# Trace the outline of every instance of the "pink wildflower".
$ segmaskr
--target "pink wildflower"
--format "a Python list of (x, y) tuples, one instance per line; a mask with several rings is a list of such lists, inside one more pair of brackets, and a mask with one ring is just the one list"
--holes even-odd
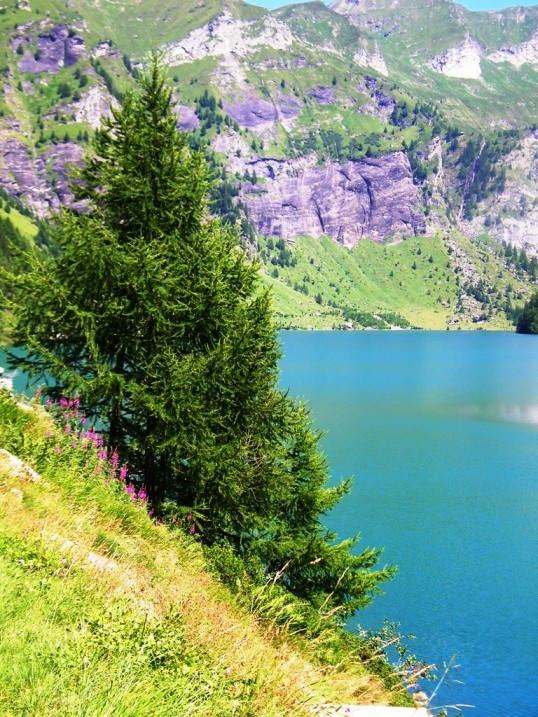
[(78, 448), (77, 447), (77, 445), (76, 441), (73, 441), (71, 444), (71, 448), (74, 449)]
[(192, 535), (195, 533), (195, 526), (196, 525), (192, 524), (189, 530), (189, 534)]
[(154, 510), (152, 507), (148, 512), (148, 516), (151, 518), (154, 514)]
[(147, 495), (146, 491), (143, 487), (139, 489), (137, 496), (138, 500), (142, 501), (146, 501), (147, 499)]
[(192, 513), (189, 513), (186, 518), (188, 522), (192, 521), (193, 518)]
[(125, 481), (126, 478), (128, 473), (127, 467), (124, 464), (120, 469), (119, 480), (121, 481)]
[(98, 452), (97, 456), (99, 461), (106, 461), (107, 457), (107, 452), (106, 450), (102, 450)]
[(84, 415), (80, 418), (80, 422), (83, 426), (86, 423), (87, 419), (88, 418)]
[(47, 437), (51, 437), (53, 435), (52, 431), (49, 430), (45, 432), (45, 436)]
[(42, 388), (38, 388), (35, 393), (35, 398), (37, 401), (40, 397), (42, 393)]
[(119, 461), (119, 459), (118, 455), (116, 451), (114, 451), (111, 457), (111, 463), (115, 466), (117, 466)]
[(72, 430), (70, 425), (66, 425), (64, 429), (64, 433), (67, 434), (69, 434), (71, 431)]
[(57, 446), (55, 446), (54, 451), (57, 454), (61, 453), (61, 448)]

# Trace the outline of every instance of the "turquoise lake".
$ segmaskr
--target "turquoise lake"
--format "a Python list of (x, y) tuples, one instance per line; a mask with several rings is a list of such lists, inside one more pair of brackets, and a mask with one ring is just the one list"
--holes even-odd
[[(469, 704), (475, 707), (462, 709), (466, 717), (538, 717), (538, 337), (507, 333), (437, 332), (282, 332), (283, 351), (281, 385), (309, 403), (316, 426), (328, 432), (322, 442), (334, 479), (354, 475), (353, 489), (326, 521), (342, 537), (361, 532), (360, 546), (386, 547), (381, 561), (400, 566), (398, 576), (368, 608), (358, 614), (348, 627), (353, 630), (358, 622), (366, 628), (381, 627), (384, 616), (401, 624), (401, 633), (412, 633), (411, 652), (441, 668), (455, 655), (458, 668), (447, 676), (437, 692), (436, 705)], [(437, 683), (427, 682), (424, 689), (431, 694)]]

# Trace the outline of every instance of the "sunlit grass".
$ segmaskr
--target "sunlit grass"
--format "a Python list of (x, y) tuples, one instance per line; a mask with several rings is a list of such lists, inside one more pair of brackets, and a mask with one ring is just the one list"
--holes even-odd
[[(319, 645), (288, 632), (276, 616), (283, 607), (267, 592), (265, 605), (238, 604), (225, 586), (208, 573), (199, 544), (184, 534), (153, 523), (142, 500), (132, 500), (119, 480), (111, 478), (90, 445), (72, 447), (72, 434), (54, 426), (49, 416), (35, 402), (20, 407), (4, 391), (0, 395), (0, 537), (0, 714), (10, 717), (22, 715), (103, 717), (191, 715), (300, 715), (325, 702), (386, 703), (406, 699), (383, 688), (381, 680), (354, 659), (332, 667), (320, 665)], [(37, 476), (12, 460), (15, 453), (38, 471)]]

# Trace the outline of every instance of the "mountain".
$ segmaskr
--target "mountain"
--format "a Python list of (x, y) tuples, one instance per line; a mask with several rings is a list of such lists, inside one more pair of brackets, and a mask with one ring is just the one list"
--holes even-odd
[(0, 96), (0, 187), (43, 219), (72, 199), (66, 177), (69, 164), (79, 162), (99, 121), (133, 84), (148, 49), (158, 49), (169, 67), (178, 102), (178, 127), (188, 131), (191, 145), (203, 148), (223, 183), (214, 191), (214, 209), (240, 224), (246, 240), (259, 252), (266, 266), (266, 280), (274, 285), (276, 310), (282, 326), (319, 327), (412, 325), (426, 327), (477, 326), (507, 328), (535, 282), (538, 245), (538, 6), (477, 14), (447, 0), (335, 0), (329, 6), (314, 1), (269, 12), (237, 0), (189, 0), (180, 4), (150, 0), (98, 3), (81, 0), (10, 0), (0, 11), (2, 92)]

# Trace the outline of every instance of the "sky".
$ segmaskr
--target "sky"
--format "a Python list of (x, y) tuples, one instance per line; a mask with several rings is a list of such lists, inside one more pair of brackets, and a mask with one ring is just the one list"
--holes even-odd
[[(517, 5), (529, 6), (538, 4), (538, 0), (456, 0), (470, 10), (495, 10)], [(303, 0), (246, 0), (250, 3), (270, 9), (274, 9)]]

